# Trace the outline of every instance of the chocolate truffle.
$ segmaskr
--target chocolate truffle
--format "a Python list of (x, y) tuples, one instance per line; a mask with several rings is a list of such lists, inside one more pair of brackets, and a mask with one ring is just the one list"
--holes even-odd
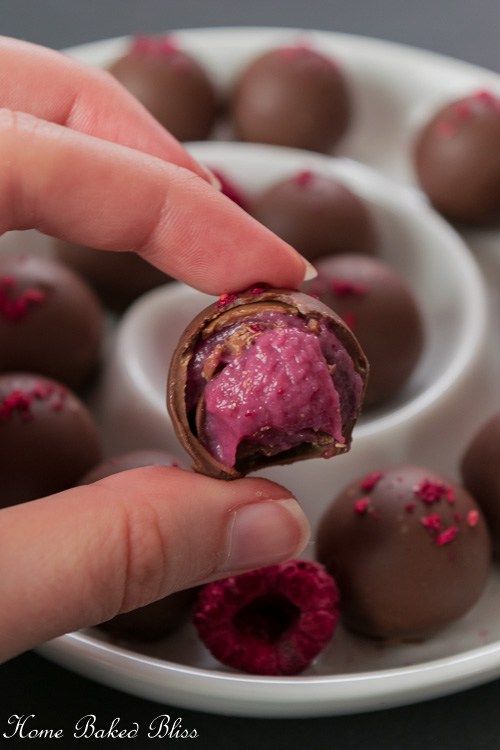
[(164, 37), (136, 37), (125, 55), (115, 62), (109, 69), (112, 75), (134, 95), (151, 113), (156, 119), (180, 141), (194, 141), (206, 139), (210, 133), (214, 124), (217, 112), (217, 100), (214, 88), (206, 73), (196, 60), (180, 48), (172, 36)]
[(122, 251), (118, 252), (103, 251), (62, 241), (56, 241), (55, 247), (57, 256), (63, 263), (85, 278), (95, 291), (106, 306), (115, 311), (122, 311), (138, 297), (154, 288), (169, 282), (171, 278), (133, 252)]
[(174, 593), (153, 603), (127, 613), (121, 614), (98, 626), (100, 628), (115, 638), (133, 641), (150, 642), (162, 639), (178, 628), (188, 616), (196, 595), (197, 589), (190, 589)]
[(490, 568), (491, 546), (489, 535), (482, 513), (470, 495), (460, 487), (444, 480), (433, 471), (420, 467), (407, 465), (372, 473), (352, 483), (340, 493), (321, 520), (317, 537), (317, 557), (336, 578), (342, 597), (344, 623), (352, 630), (363, 635), (388, 641), (420, 641), (467, 612), (475, 603), (484, 589)]
[(298, 44), (271, 50), (254, 60), (243, 72), (236, 84), (232, 99), (232, 113), (236, 135), (242, 140), (327, 152), (335, 146), (346, 131), (351, 116), (351, 102), (344, 75), (334, 60), (305, 45)]
[(481, 225), (498, 224), (500, 220), (500, 98), (489, 91), (481, 90), (471, 95), (448, 104), (440, 110), (422, 130), (416, 142), (415, 155), (415, 166), (420, 183), (435, 208), (452, 221)]
[(103, 461), (92, 469), (80, 479), (79, 485), (90, 484), (109, 476), (125, 471), (150, 466), (178, 467), (182, 467), (182, 462), (170, 454), (160, 450), (138, 450), (118, 455)]
[(0, 508), (42, 497), (68, 488), (74, 485), (82, 475), (99, 461), (101, 452), (98, 434), (91, 415), (77, 397), (59, 383), (36, 375), (22, 373), (0, 374)]
[(304, 170), (291, 177), (276, 183), (255, 198), (251, 207), (251, 212), (254, 217), (295, 248), (308, 259), (313, 261), (320, 256), (342, 253), (374, 254), (377, 244), (376, 230), (368, 208), (359, 197), (337, 180), (308, 170)]
[(500, 555), (500, 413), (497, 413), (481, 427), (464, 454), (461, 464), (461, 471), (465, 487), (474, 497), (480, 506), (486, 518), (492, 537), (495, 554)]
[(98, 301), (94, 294), (78, 276), (58, 262), (39, 256), (26, 254), (20, 255), (0, 255), (0, 371), (25, 371), (36, 372), (61, 381), (74, 389), (83, 385), (98, 363), (103, 327), (103, 314)]
[(168, 382), (168, 406), (176, 432), (183, 446), (192, 455), (195, 470), (220, 478), (233, 479), (260, 468), (317, 456), (330, 457), (349, 450), (352, 430), (361, 407), (368, 367), (364, 354), (350, 331), (339, 317), (319, 301), (302, 293), (289, 290), (255, 288), (239, 294), (226, 294), (198, 315), (183, 334), (172, 358)]
[(410, 377), (422, 352), (424, 338), (422, 318), (416, 301), (409, 287), (403, 279), (382, 260), (358, 255), (340, 255), (322, 259), (317, 263), (318, 277), (306, 286), (309, 293), (317, 295), (320, 300), (335, 310), (353, 331), (364, 351), (370, 364), (370, 372), (364, 406), (378, 405), (395, 396)]

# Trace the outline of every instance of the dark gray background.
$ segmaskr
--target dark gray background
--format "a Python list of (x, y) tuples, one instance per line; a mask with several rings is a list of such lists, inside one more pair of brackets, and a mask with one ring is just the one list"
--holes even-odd
[[(448, 54), (500, 71), (500, 0), (289, 0), (0, 0), (0, 33), (20, 37), (51, 46), (60, 47), (126, 33), (212, 25), (281, 25), (328, 29), (368, 35), (411, 44)], [(381, 750), (421, 750), (429, 746), (445, 750), (480, 750), (500, 747), (500, 681), (454, 696), (418, 705), (370, 714), (315, 720), (268, 721), (217, 717), (173, 708), (165, 710), (175, 717), (182, 715), (184, 726), (195, 727), (200, 735), (194, 746), (224, 750), (264, 750), (268, 748), (294, 750), (350, 750), (375, 747)], [(116, 716), (122, 717), (124, 725), (136, 721), (145, 727), (160, 710), (158, 706), (105, 688), (63, 670), (32, 654), (26, 654), (0, 668), (0, 737), (5, 730), (7, 717), (14, 713), (37, 714), (37, 726), (65, 728), (67, 737), (76, 720), (86, 713), (97, 713), (103, 726)], [(142, 739), (134, 742), (136, 746), (152, 747), (156, 743)], [(59, 741), (55, 747), (74, 747), (69, 739)]]
[(406, 43), (446, 53), (496, 70), (500, 69), (500, 0), (0, 0), (0, 33), (20, 37), (51, 46), (60, 47), (131, 32), (163, 30), (169, 28), (227, 25), (272, 25), (327, 29), (367, 35)]

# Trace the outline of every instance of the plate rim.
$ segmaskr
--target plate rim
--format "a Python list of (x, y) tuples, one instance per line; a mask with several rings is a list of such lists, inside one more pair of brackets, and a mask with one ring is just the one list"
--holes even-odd
[[(198, 693), (191, 704), (181, 700), (176, 705), (218, 713), (256, 717), (271, 716), (280, 717), (333, 715), (388, 708), (455, 692), (487, 681), (500, 675), (500, 640), (452, 655), (408, 666), (362, 672), (287, 678), (234, 674), (196, 667), (191, 667), (135, 652), (115, 644), (109, 644), (80, 631), (61, 636), (34, 649), (42, 655), (71, 669), (117, 688), (159, 701), (161, 692), (176, 688), (176, 684), (151, 685), (152, 692), (122, 684), (126, 665), (139, 662), (145, 672), (182, 676), (187, 681), (194, 679), (201, 682), (262, 688), (267, 694), (248, 704), (248, 697), (233, 694), (231, 708), (224, 712), (224, 706), (207, 704)], [(170, 30), (180, 37), (241, 36), (266, 34), (271, 40), (280, 36), (307, 34), (317, 39), (365, 48), (376, 54), (378, 51), (405, 58), (405, 62), (445, 67), (451, 73), (467, 73), (484, 76), (499, 85), (500, 74), (478, 65), (423, 48), (368, 36), (339, 32), (263, 25), (249, 26), (196, 27)], [(91, 52), (126, 43), (132, 34), (97, 40), (65, 48), (61, 51), (82, 61)], [(332, 689), (339, 691), (342, 687), (364, 685), (364, 690), (347, 696), (332, 695)], [(109, 669), (108, 677), (95, 675), (99, 670), (95, 655), (104, 656), (101, 666)], [(278, 685), (288, 689), (277, 696), (270, 694), (269, 687)], [(317, 688), (311, 696), (294, 694), (307, 686)], [(215, 703), (220, 702), (220, 697), (215, 696)], [(383, 690), (376, 689), (382, 682)]]

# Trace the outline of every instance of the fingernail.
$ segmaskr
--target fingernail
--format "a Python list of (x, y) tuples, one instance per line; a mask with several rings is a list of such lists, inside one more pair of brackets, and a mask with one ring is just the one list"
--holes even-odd
[(305, 259), (304, 258), (305, 266), (305, 270), (304, 281), (309, 281), (317, 277), (318, 273), (316, 269), (310, 262)]
[(281, 500), (253, 503), (241, 507), (234, 512), (229, 532), (228, 554), (222, 568), (222, 572), (236, 571), (255, 568), (273, 564), (295, 556), (303, 549), (309, 537), (309, 524), (303, 512), (294, 498)]

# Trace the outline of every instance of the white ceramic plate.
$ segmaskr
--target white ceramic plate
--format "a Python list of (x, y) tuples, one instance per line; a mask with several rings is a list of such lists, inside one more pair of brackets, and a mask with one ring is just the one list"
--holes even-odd
[[(392, 706), (452, 692), (500, 675), (500, 577), (494, 572), (479, 604), (464, 618), (423, 644), (388, 648), (380, 647), (339, 630), (330, 648), (304, 676), (290, 678), (264, 678), (235, 674), (219, 666), (204, 650), (189, 627), (160, 644), (135, 652), (112, 644), (90, 632), (69, 635), (45, 645), (40, 651), (58, 662), (105, 683), (150, 699), (195, 709), (252, 716), (310, 716), (351, 712)], [(246, 61), (261, 50), (300, 37), (340, 59), (350, 79), (356, 105), (355, 124), (341, 147), (340, 155), (359, 160), (410, 186), (413, 182), (408, 155), (413, 132), (428, 112), (442, 101), (486, 85), (500, 92), (499, 77), (487, 71), (428, 53), (378, 41), (337, 34), (265, 29), (213, 29), (179, 32), (180, 42), (208, 67), (221, 88), (225, 88)], [(422, 430), (407, 443), (401, 441), (397, 452), (417, 462), (430, 455), (427, 442), (432, 439), (433, 465), (440, 466), (440, 452), (449, 471), (451, 440), (455, 455), (498, 396), (490, 359), (480, 354), (479, 341), (470, 341), (461, 366), (465, 372), (477, 359), (478, 373), (492, 372), (462, 403), (465, 429), (460, 433), (461, 415), (456, 406), (451, 424), (447, 389), (441, 394), (441, 419), (432, 423), (431, 436)], [(479, 250), (493, 285), (500, 275), (498, 259), (499, 235), (492, 232), (470, 232), (467, 240)], [(78, 59), (102, 66), (120, 54), (125, 40), (110, 40), (70, 50)], [(498, 349), (498, 332), (494, 332), (492, 350)], [(471, 285), (478, 283), (471, 263)], [(482, 331), (480, 324), (476, 331), (479, 340)]]

